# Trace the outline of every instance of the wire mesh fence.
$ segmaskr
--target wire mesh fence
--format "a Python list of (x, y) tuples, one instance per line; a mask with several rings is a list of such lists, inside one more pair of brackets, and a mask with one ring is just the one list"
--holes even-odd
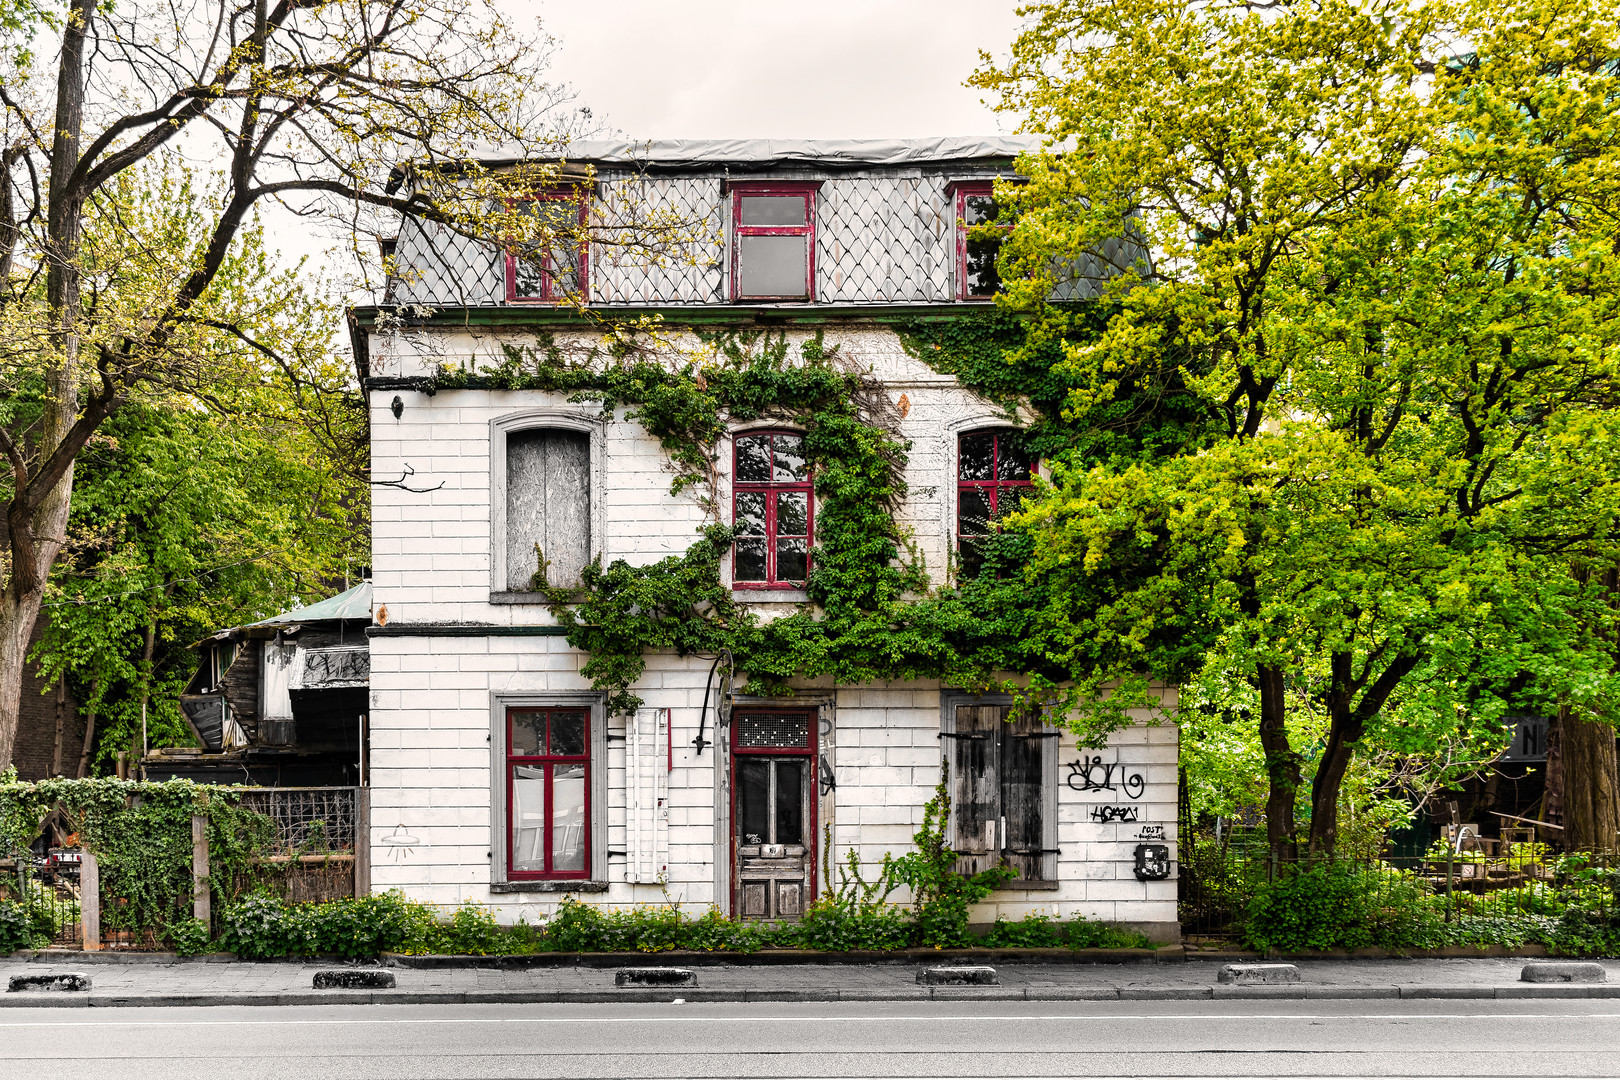
[(241, 793), (241, 806), (264, 815), (275, 823), (277, 838), (277, 854), (303, 853), (352, 852), (356, 844), (358, 788), (351, 787), (252, 788)]

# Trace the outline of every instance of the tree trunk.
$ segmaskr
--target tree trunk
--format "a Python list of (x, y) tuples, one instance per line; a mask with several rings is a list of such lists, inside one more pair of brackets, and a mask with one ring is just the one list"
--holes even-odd
[(77, 778), (84, 779), (88, 774), (89, 761), (94, 745), (96, 718), (96, 709), (100, 699), (102, 682), (99, 675), (93, 684), (90, 704), (87, 709), (87, 715), (83, 745), (76, 773)]
[(1417, 656), (1396, 656), (1369, 685), (1370, 670), (1357, 679), (1354, 668), (1354, 655), (1348, 652), (1338, 652), (1330, 657), (1330, 681), (1327, 703), (1330, 724), (1325, 746), (1313, 781), (1309, 847), (1310, 854), (1331, 857), (1336, 849), (1339, 821), (1339, 799), (1349, 764), (1370, 720), (1378, 715), (1395, 689), (1420, 661)]
[(1281, 862), (1294, 862), (1298, 855), (1294, 807), (1301, 776), (1299, 755), (1290, 748), (1286, 726), (1285, 687), (1282, 669), (1263, 665), (1257, 669), (1256, 680), (1260, 695), (1260, 740), (1265, 756), (1268, 781), (1268, 794), (1266, 808), (1268, 846), (1273, 857)]
[[(1565, 706), (1560, 708), (1552, 726), (1557, 735), (1549, 738), (1548, 788), (1545, 809), (1549, 820), (1564, 827), (1562, 838), (1567, 850), (1614, 850), (1620, 826), (1620, 779), (1614, 730), (1606, 725), (1581, 718)], [(1558, 764), (1554, 770), (1554, 753)]]
[[(83, 114), (86, 42), (95, 11), (95, 0), (73, 0), (62, 33), (50, 175), (47, 220), (49, 258), (46, 277), (46, 297), (52, 312), (52, 347), (56, 359), (46, 372), (46, 405), (33, 446), (37, 461), (44, 461), (63, 441), (79, 412), (77, 359), (80, 315), (82, 200), (70, 187), (69, 179), (79, 161)], [(12, 460), (13, 497), (6, 511), (12, 558), (10, 580), (0, 603), (0, 770), (12, 763), (20, 717), (21, 692), (27, 645), (40, 610), (45, 582), (65, 537), (74, 471), (71, 463), (42, 496), (31, 486), (19, 446)]]

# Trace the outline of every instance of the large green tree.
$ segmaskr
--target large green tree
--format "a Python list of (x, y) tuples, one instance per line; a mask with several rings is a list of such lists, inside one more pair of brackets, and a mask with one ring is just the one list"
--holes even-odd
[[(1492, 725), (1506, 694), (1570, 701), (1592, 715), (1607, 715), (1610, 661), (1602, 599), (1570, 569), (1571, 556), (1613, 563), (1614, 435), (1620, 156), (1620, 33), (1612, 4), (1489, 0), (1459, 3), (1283, 2), (1256, 8), (1154, 0), (1054, 0), (1025, 9), (1033, 18), (1005, 66), (988, 65), (974, 78), (1050, 147), (1020, 163), (1030, 182), (1002, 192), (1017, 220), (1004, 251), (1006, 302), (1056, 337), (1074, 316), (1047, 298), (1077, 260), (1116, 257), (1121, 227), (1141, 235), (1150, 254), (1107, 283), (1121, 310), (1098, 341), (1066, 350), (1072, 414), (1100, 408), (1136, 373), (1175, 355), (1187, 386), (1201, 398), (1217, 442), (1163, 459), (1059, 470), (1052, 490), (1025, 518), (1038, 539), (1031, 573), (1071, 584), (1046, 611), (1082, 684), (1099, 689), (1155, 663), (1138, 645), (1145, 628), (1172, 623), (1252, 679), (1269, 782), (1268, 825), (1274, 851), (1291, 853), (1301, 754), (1287, 736), (1288, 681), (1309, 682), (1329, 721), (1311, 787), (1311, 847), (1335, 847), (1341, 786), (1355, 747), (1382, 734), (1403, 700), (1422, 700), (1448, 725)], [(1101, 591), (1107, 604), (1065, 602)]]
[[(549, 40), (515, 30), (492, 3), (454, 4), (436, 0), (185, 0), (179, 3), (58, 1), (0, 6), (0, 325), (0, 500), (5, 504), (6, 550), (0, 561), (0, 768), (12, 759), (25, 650), (67, 529), (76, 463), (104, 422), (130, 403), (197, 401), (252, 374), (244, 357), (280, 353), (277, 294), (240, 288), (227, 271), (258, 206), (275, 201), (302, 215), (332, 210), (356, 241), (393, 234), (401, 217), (431, 220), (473, 237), (518, 241), (532, 237), (535, 221), (504, 197), (556, 177), (556, 168), (481, 169), (475, 158), (495, 148), (516, 159), (551, 156), (579, 119), (542, 77)], [(159, 178), (178, 176), (186, 162), (208, 162), (185, 230), (175, 230), (176, 214), (144, 197)]]

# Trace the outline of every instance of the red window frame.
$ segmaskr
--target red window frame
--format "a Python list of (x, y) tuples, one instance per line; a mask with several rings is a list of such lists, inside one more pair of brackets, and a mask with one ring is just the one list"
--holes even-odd
[[(961, 525), (962, 494), (968, 491), (983, 491), (989, 504), (991, 522), (1000, 515), (999, 500), (1003, 491), (1014, 489), (1026, 490), (1032, 488), (1038, 460), (1027, 454), (1029, 478), (1024, 480), (999, 480), (1002, 443), (1003, 438), (1022, 436), (1022, 432), (1011, 428), (990, 428), (961, 432), (958, 436), (957, 468), (956, 545), (958, 557), (962, 556), (963, 539), (982, 539), (994, 534), (990, 532), (964, 534)], [(991, 435), (991, 478), (987, 480), (966, 480), (962, 478), (961, 463), (962, 444), (966, 439)]]
[(967, 199), (971, 197), (994, 197), (993, 182), (958, 183), (954, 188), (954, 199), (956, 230), (956, 260), (957, 276), (956, 291), (957, 299), (967, 301), (984, 301), (993, 299), (994, 292), (974, 294), (969, 292), (967, 251), (968, 235), (971, 229), (978, 227), (965, 224), (967, 213)]
[[(737, 520), (737, 495), (757, 491), (766, 495), (766, 577), (764, 581), (738, 581), (736, 577), (737, 558), (735, 540), (732, 553), (733, 589), (770, 589), (779, 590), (804, 588), (805, 580), (777, 578), (777, 495), (786, 492), (804, 492), (806, 500), (806, 531), (803, 536), (806, 548), (806, 579), (811, 571), (814, 541), (814, 506), (813, 473), (807, 465), (804, 481), (774, 481), (774, 443), (771, 449), (770, 466), (773, 478), (770, 482), (744, 482), (739, 479), (738, 446), (744, 440), (760, 437), (786, 435), (803, 440), (804, 433), (787, 429), (762, 429), (736, 433), (733, 437), (732, 480), (732, 522), (735, 527)], [(787, 539), (797, 539), (796, 534), (788, 534)]]
[[(732, 839), (736, 842), (740, 812), (737, 804), (739, 796), (738, 767), (741, 758), (753, 756), (780, 757), (802, 757), (807, 763), (809, 791), (809, 819), (806, 824), (805, 845), (811, 855), (809, 897), (817, 896), (818, 880), (818, 855), (820, 787), (818, 741), (820, 717), (818, 709), (792, 707), (770, 708), (733, 708), (731, 724), (730, 798)], [(738, 714), (803, 715), (806, 720), (806, 743), (797, 747), (748, 747), (740, 744), (742, 726), (738, 721)], [(738, 883), (738, 860), (733, 856), (731, 868), (732, 892), (735, 897)]]
[[(764, 301), (791, 302), (814, 302), (816, 297), (816, 267), (815, 198), (821, 182), (758, 182), (730, 184), (732, 223), (732, 235), (730, 257), (730, 291), (733, 302)], [(740, 260), (741, 238), (748, 236), (769, 236), (774, 235), (806, 236), (806, 288), (802, 295), (744, 295), (741, 286)], [(805, 224), (801, 226), (766, 226), (742, 224), (742, 201), (749, 196), (801, 197), (805, 206)]]
[[(541, 265), (541, 295), (520, 295), (517, 290), (518, 253), (508, 248), (504, 259), (506, 300), (511, 303), (562, 303), (570, 299), (566, 292), (556, 289), (549, 267)], [(548, 190), (521, 201), (534, 202), (577, 202), (578, 223), (583, 231), (587, 223), (589, 206), (585, 191), (574, 188)], [(579, 245), (577, 271), (579, 296), (584, 299), (589, 296), (589, 266), (588, 243), (582, 239)]]
[[(510, 880), (564, 880), (587, 879), (591, 876), (593, 809), (591, 800), (592, 780), (591, 754), (593, 714), (589, 706), (572, 705), (568, 706), (508, 706), (505, 713), (506, 733), (505, 777), (506, 791), (506, 869)], [(576, 871), (556, 871), (551, 868), (553, 857), (553, 767), (559, 764), (584, 766), (583, 869)], [(516, 800), (514, 792), (515, 770), (519, 766), (543, 767), (542, 848), (544, 854), (542, 870), (517, 870), (516, 845), (513, 817)], [(562, 712), (584, 714), (583, 754), (569, 755), (548, 753), (536, 755), (513, 753), (512, 728), (514, 713), (546, 713), (547, 747), (549, 752), (551, 714)]]

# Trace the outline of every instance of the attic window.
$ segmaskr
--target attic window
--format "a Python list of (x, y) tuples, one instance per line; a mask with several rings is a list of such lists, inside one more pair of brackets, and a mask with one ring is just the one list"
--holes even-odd
[(732, 184), (733, 228), (732, 296), (736, 300), (814, 301), (814, 201), (819, 184), (813, 183)]
[(993, 196), (993, 186), (990, 182), (958, 184), (955, 189), (957, 230), (957, 298), (965, 300), (990, 299), (1000, 289), (1000, 279), (996, 264), (1002, 241), (1002, 235), (984, 235), (978, 228), (996, 221), (999, 215), (999, 208)]
[(519, 204), (519, 210), (533, 219), (531, 234), (509, 249), (506, 258), (506, 291), (508, 302), (561, 303), (583, 299), (587, 285), (587, 246), (584, 239), (588, 205), (579, 192), (571, 188), (538, 195)]

